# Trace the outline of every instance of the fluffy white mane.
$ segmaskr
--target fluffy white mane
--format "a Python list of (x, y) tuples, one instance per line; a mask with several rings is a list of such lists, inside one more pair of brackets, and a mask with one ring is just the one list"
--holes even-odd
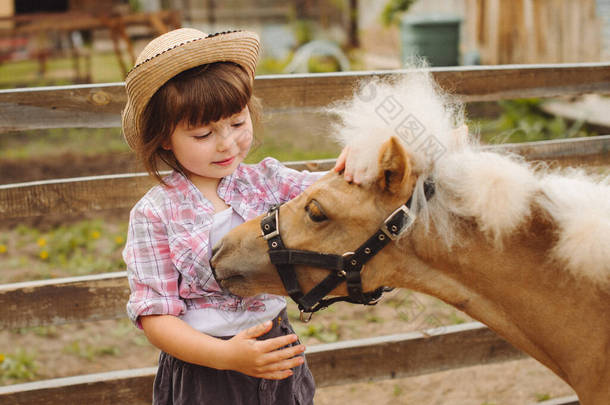
[[(352, 170), (363, 174), (364, 183), (371, 182), (378, 173), (378, 155), (381, 144), (393, 136), (400, 140), (412, 160), (414, 174), (418, 176), (412, 207), (418, 212), (418, 219), (428, 227), (432, 221), (449, 248), (459, 242), (456, 216), (474, 220), (484, 234), (501, 249), (503, 238), (510, 234), (531, 217), (533, 205), (542, 208), (554, 222), (558, 231), (556, 244), (548, 259), (563, 263), (575, 275), (584, 275), (602, 283), (610, 283), (610, 177), (596, 181), (579, 172), (568, 175), (535, 170), (518, 156), (481, 151), (477, 140), (468, 135), (462, 105), (441, 90), (436, 84), (428, 71), (420, 68), (410, 70), (399, 78), (388, 80), (375, 79), (361, 83), (352, 99), (329, 107), (327, 112), (339, 118), (333, 129), (336, 138), (355, 153), (357, 161), (353, 162)], [(423, 181), (431, 176), (437, 189), (434, 197), (427, 203), (423, 193)]]

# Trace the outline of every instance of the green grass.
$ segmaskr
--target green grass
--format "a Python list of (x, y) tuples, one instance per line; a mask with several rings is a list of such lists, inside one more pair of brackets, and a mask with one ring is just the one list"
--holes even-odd
[(78, 341), (73, 341), (64, 346), (63, 351), (64, 353), (82, 358), (92, 362), (101, 356), (119, 356), (120, 352), (119, 348), (115, 346), (106, 346), (93, 343), (83, 344)]
[(4, 158), (11, 159), (52, 158), (66, 153), (70, 153), (88, 156), (117, 152), (128, 152), (129, 148), (123, 139), (120, 128), (85, 129), (81, 128), (58, 128), (44, 130), (28, 131), (17, 133), (1, 134), (0, 139), (0, 149)]
[(515, 143), (588, 136), (596, 136), (594, 132), (588, 131), (584, 122), (579, 121), (571, 123), (561, 117), (554, 117), (544, 112), (541, 108), (542, 100), (535, 98), (531, 99), (505, 100), (497, 102), (503, 110), (500, 116), (494, 119), (476, 120), (471, 123), (470, 132), (479, 132), (483, 142), (492, 144), (505, 143)]
[(34, 380), (37, 376), (38, 368), (38, 364), (35, 359), (35, 353), (28, 351), (22, 348), (17, 348), (13, 353), (9, 354), (0, 353), (0, 381), (4, 384), (11, 384), (17, 382)]
[(99, 220), (83, 220), (75, 223), (53, 227), (44, 231), (33, 227), (22, 225), (10, 230), (4, 230), (0, 236), (0, 266), (3, 270), (0, 274), (0, 283), (9, 283), (30, 280), (84, 275), (94, 273), (122, 271), (125, 267), (121, 254), (126, 239), (127, 221), (115, 223)]
[(551, 398), (550, 394), (546, 393), (536, 393), (535, 396), (536, 396), (536, 400), (537, 402), (541, 402), (546, 401), (551, 399)]
[[(75, 74), (73, 67), (73, 62), (71, 58), (61, 57), (63, 58), (50, 58), (47, 62), (45, 75), (41, 77), (38, 72), (39, 70), (39, 63), (35, 60), (28, 60), (4, 63), (0, 64), (0, 88), (29, 87), (53, 85), (64, 85), (73, 83)], [(115, 53), (94, 53), (91, 57), (91, 78), (93, 83), (98, 83), (119, 82), (125, 80)], [(80, 60), (81, 72), (84, 72), (84, 61)]]

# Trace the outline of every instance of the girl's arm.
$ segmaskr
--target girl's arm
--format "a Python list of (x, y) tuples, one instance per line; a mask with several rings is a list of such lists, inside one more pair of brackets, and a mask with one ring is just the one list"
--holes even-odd
[(304, 359), (301, 355), (305, 350), (303, 344), (280, 349), (296, 341), (298, 336), (292, 334), (260, 341), (255, 339), (269, 331), (272, 325), (271, 320), (241, 332), (229, 340), (220, 339), (207, 335), (196, 330), (180, 319), (171, 315), (150, 315), (140, 317), (141, 324), (148, 339), (154, 346), (171, 355), (184, 361), (212, 368), (226, 370), (234, 370), (255, 377), (269, 379), (282, 379), (293, 375), (291, 369), (304, 363)]

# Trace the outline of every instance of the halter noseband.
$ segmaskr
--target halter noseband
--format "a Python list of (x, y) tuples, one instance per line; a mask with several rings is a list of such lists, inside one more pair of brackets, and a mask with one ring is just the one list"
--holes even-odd
[[(397, 209), (386, 219), (381, 227), (372, 236), (353, 252), (347, 252), (341, 255), (330, 254), (286, 248), (280, 235), (279, 220), (279, 211), (281, 204), (273, 205), (261, 222), (262, 234), (269, 246), (268, 253), (272, 264), (276, 266), (279, 275), (288, 294), (298, 305), (301, 315), (301, 320), (306, 322), (310, 320), (313, 313), (325, 308), (336, 302), (342, 301), (367, 305), (375, 305), (383, 293), (393, 288), (381, 287), (371, 292), (363, 292), (361, 278), (361, 272), (365, 263), (369, 260), (391, 241), (397, 238), (410, 228), (417, 216), (410, 210), (412, 195), (408, 201)], [(304, 265), (331, 270), (330, 274), (305, 295), (300, 287), (293, 265)], [(323, 298), (344, 281), (347, 283), (348, 296)], [(427, 200), (434, 194), (434, 183), (427, 180), (424, 184), (424, 193)], [(304, 313), (309, 313), (309, 317), (305, 317)]]

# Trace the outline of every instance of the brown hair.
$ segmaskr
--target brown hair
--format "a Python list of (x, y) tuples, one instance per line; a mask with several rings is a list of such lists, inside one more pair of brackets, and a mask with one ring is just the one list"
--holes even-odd
[(193, 127), (227, 118), (239, 112), (248, 106), (254, 123), (260, 121), (260, 101), (252, 95), (252, 81), (250, 75), (240, 66), (231, 62), (216, 62), (199, 66), (183, 71), (169, 80), (157, 90), (148, 103), (142, 116), (141, 137), (136, 153), (146, 170), (161, 183), (165, 184), (159, 172), (159, 165), (162, 161), (171, 168), (184, 173), (184, 169), (177, 160), (171, 150), (166, 150), (162, 147), (169, 139), (178, 124), (184, 122)]

